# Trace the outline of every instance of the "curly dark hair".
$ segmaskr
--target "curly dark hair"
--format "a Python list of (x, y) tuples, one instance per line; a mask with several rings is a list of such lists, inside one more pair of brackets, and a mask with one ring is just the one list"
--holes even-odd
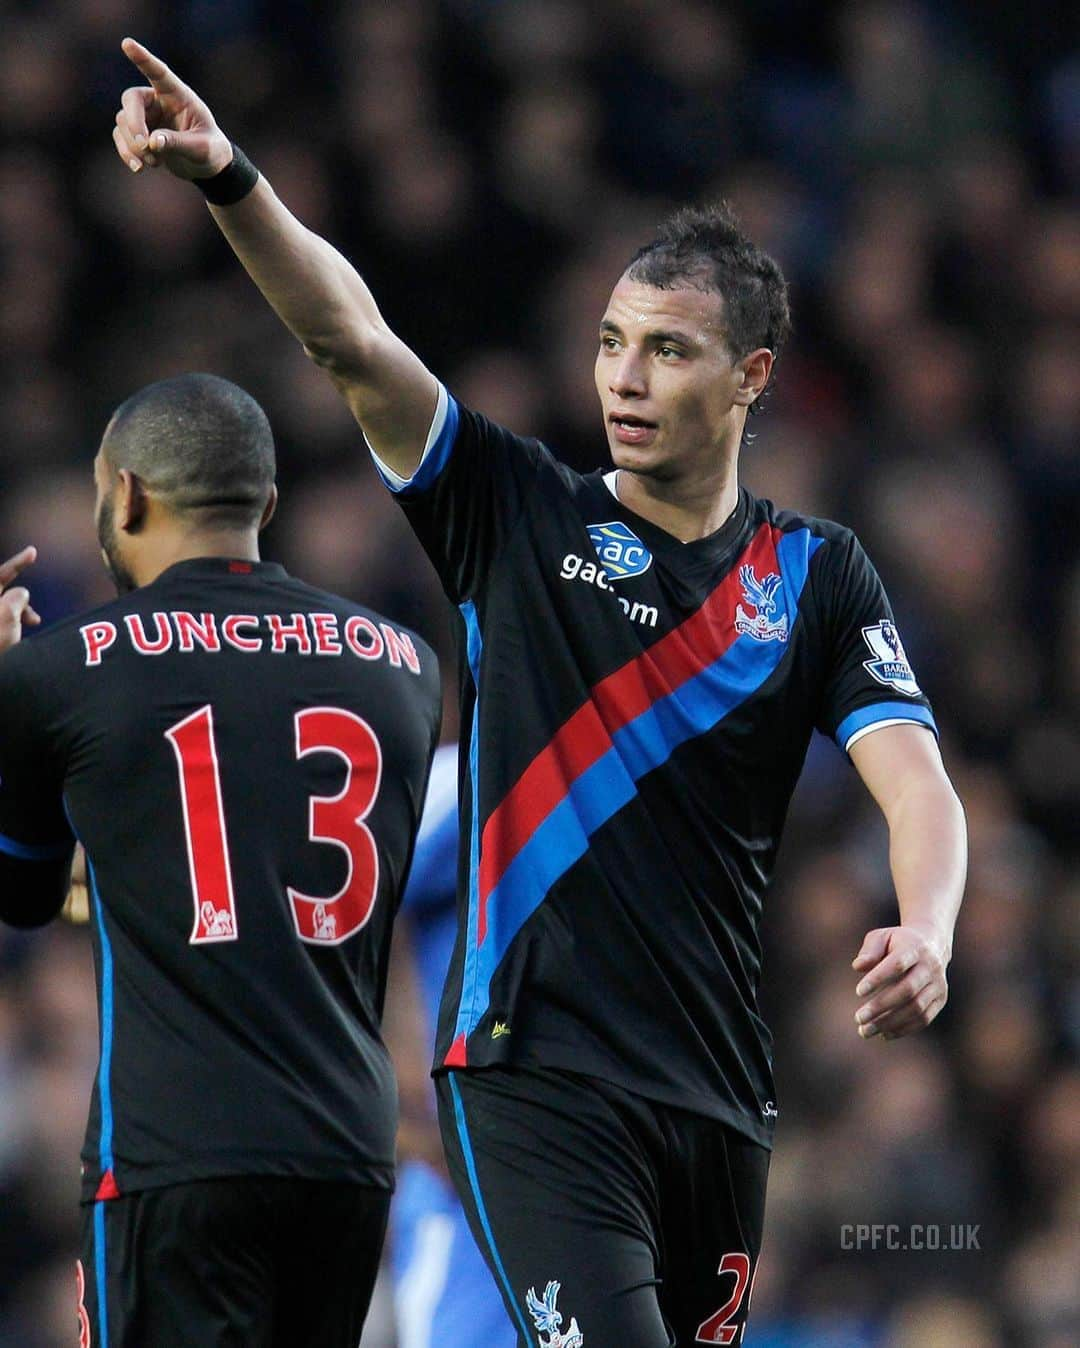
[[(721, 295), (724, 301), (727, 341), (736, 359), (760, 347), (767, 347), (777, 358), (791, 330), (787, 283), (776, 261), (745, 237), (728, 202), (721, 200), (701, 206), (681, 208), (662, 223), (655, 238), (636, 253), (625, 272), (631, 280), (660, 289), (690, 286)], [(750, 412), (760, 411), (760, 399), (751, 405)]]

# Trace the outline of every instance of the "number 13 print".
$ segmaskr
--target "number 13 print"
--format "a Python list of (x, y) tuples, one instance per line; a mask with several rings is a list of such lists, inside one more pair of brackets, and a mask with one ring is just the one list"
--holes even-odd
[[(294, 718), (296, 760), (318, 753), (334, 753), (343, 760), (346, 770), (344, 785), (338, 795), (309, 799), (309, 839), (339, 847), (349, 857), (345, 885), (335, 894), (324, 897), (308, 896), (290, 886), (286, 888), (297, 933), (301, 940), (316, 945), (338, 945), (360, 930), (370, 918), (378, 883), (379, 865), (375, 839), (364, 822), (374, 803), (381, 783), (382, 755), (378, 739), (369, 725), (357, 715), (339, 708), (319, 707), (299, 711)], [(194, 907), (191, 944), (235, 940), (239, 935), (212, 712), (208, 704), (165, 731), (177, 759)]]

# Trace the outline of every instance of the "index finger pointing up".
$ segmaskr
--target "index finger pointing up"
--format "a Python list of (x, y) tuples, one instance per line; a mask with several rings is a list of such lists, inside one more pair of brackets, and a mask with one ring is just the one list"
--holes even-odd
[(159, 93), (179, 93), (186, 88), (165, 63), (155, 56), (145, 47), (132, 38), (125, 38), (121, 44), (123, 52), (127, 56)]

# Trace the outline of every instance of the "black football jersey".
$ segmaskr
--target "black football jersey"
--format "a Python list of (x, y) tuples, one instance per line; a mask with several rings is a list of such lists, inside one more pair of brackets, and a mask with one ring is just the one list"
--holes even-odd
[(760, 915), (789, 801), (815, 725), (848, 749), (857, 737), (892, 721), (934, 725), (904, 652), (881, 582), (850, 530), (780, 510), (742, 490), (734, 515), (712, 536), (685, 544), (623, 506), (602, 473), (581, 476), (560, 463), (537, 441), (520, 438), (462, 407), (442, 391), (424, 458), (408, 482), (379, 466), (462, 615), (467, 671), (463, 681), (460, 930), (442, 1008), (435, 1070), (524, 1062), (592, 1074), (655, 1099), (720, 1118), (768, 1146), (776, 1113), (769, 1034), (758, 1013)]
[(441, 712), (436, 656), (419, 638), (372, 611), (296, 581), (276, 564), (208, 558), (174, 564), (152, 583), (92, 612), (60, 623), (0, 656), (0, 851), (29, 860), (60, 854), (78, 839), (87, 850), (102, 1051), (83, 1154), (84, 1198), (91, 1199), (198, 1178), (264, 1173), (392, 1185), (397, 1089), (379, 1031), (392, 919), (407, 873)]

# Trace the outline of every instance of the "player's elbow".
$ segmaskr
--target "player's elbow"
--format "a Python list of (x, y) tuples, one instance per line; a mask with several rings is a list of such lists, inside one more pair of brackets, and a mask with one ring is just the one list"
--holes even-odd
[(949, 820), (954, 828), (965, 835), (967, 830), (966, 815), (963, 804), (950, 779), (943, 772), (931, 789), (933, 801), (943, 817)]
[(901, 818), (911, 814), (929, 814), (964, 826), (965, 818), (963, 806), (939, 758), (930, 761), (912, 763), (898, 773), (893, 783), (890, 796), (882, 805), (887, 818)]
[(339, 362), (340, 357), (338, 348), (331, 338), (309, 337), (305, 340), (303, 348), (305, 353), (316, 366), (332, 374)]
[(328, 324), (318, 332), (308, 335), (303, 343), (306, 355), (340, 386), (366, 381), (377, 362), (378, 335), (373, 325), (362, 320), (345, 319)]

